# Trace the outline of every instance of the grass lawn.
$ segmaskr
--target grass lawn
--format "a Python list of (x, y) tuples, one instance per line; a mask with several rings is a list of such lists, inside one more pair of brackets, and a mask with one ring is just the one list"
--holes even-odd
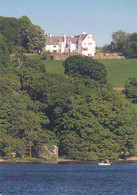
[(47, 60), (49, 61), (44, 60), (44, 61), (46, 68), (47, 72), (52, 73), (60, 74), (64, 74), (64, 67), (62, 66), (63, 60), (55, 60), (57, 61), (51, 60)]
[(107, 78), (110, 83), (111, 83), (113, 87), (124, 87), (126, 79), (127, 81), (129, 77), (136, 77), (137, 79), (137, 59), (107, 59), (98, 60), (104, 64), (107, 70)]
[[(99, 61), (103, 63), (105, 66), (107, 70), (107, 77), (108, 81), (112, 84), (113, 87), (118, 88), (124, 87), (126, 79), (127, 81), (129, 77), (136, 77), (137, 79), (137, 59), (100, 59)], [(55, 60), (57, 61), (44, 61), (44, 62), (46, 66), (47, 72), (54, 73), (58, 73), (63, 74), (64, 72), (64, 68), (62, 65), (63, 61), (59, 60)]]
[[(47, 72), (52, 73), (60, 74), (64, 74), (64, 67), (62, 66), (63, 60), (43, 60), (44, 63), (46, 67)], [(31, 55), (26, 57), (29, 57), (27, 58), (34, 59), (38, 59), (42, 57), (38, 55)]]
[[(105, 66), (107, 70), (107, 76), (108, 82), (112, 84), (113, 87), (118, 88), (124, 87), (125, 81), (130, 77), (136, 77), (137, 79), (137, 59), (99, 59), (98, 61), (102, 62)], [(63, 60), (55, 60), (57, 61), (51, 60), (43, 60), (44, 63), (46, 67), (47, 72), (52, 73), (63, 74), (64, 72), (64, 67), (62, 66)], [(40, 58), (40, 56), (36, 55), (31, 55), (33, 56), (29, 56), (29, 58)]]

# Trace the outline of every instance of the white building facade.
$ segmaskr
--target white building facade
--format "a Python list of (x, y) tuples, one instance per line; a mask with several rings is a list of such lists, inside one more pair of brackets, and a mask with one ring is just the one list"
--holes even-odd
[(50, 34), (46, 37), (47, 39), (45, 50), (48, 51), (55, 53), (65, 53), (72, 52), (87, 56), (94, 56), (95, 54), (96, 43), (95, 42), (92, 34), (86, 34), (86, 32), (83, 32), (83, 34), (75, 36), (66, 37), (66, 35), (64, 34), (61, 36), (53, 36)]

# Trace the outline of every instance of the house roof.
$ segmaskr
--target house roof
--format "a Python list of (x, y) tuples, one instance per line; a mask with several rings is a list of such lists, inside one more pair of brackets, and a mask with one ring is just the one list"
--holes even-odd
[(86, 37), (88, 35), (86, 34), (81, 34), (80, 37), (83, 41)]
[[(64, 37), (62, 36), (52, 36), (54, 37), (47, 36), (46, 39), (47, 40), (46, 43), (48, 45), (57, 45), (60, 43), (58, 42), (63, 42), (64, 41)], [(87, 34), (81, 34), (83, 35), (72, 36), (66, 37), (66, 41), (67, 43), (70, 42), (74, 43), (78, 43), (78, 41), (79, 39), (84, 40), (86, 38)]]
[(79, 36), (69, 36), (71, 37), (66, 37), (66, 42), (68, 42), (77, 43), (79, 38)]
[(50, 37), (48, 36), (47, 35), (46, 40), (47, 45), (57, 45), (60, 43), (58, 42), (63, 42), (63, 36)]

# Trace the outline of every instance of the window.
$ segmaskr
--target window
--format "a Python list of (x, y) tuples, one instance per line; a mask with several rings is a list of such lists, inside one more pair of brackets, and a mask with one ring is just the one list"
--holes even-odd
[(88, 43), (88, 45), (92, 45), (92, 43)]
[(89, 49), (87, 47), (83, 47), (81, 48), (83, 51), (87, 51)]
[(56, 45), (54, 45), (54, 48), (56, 48)]

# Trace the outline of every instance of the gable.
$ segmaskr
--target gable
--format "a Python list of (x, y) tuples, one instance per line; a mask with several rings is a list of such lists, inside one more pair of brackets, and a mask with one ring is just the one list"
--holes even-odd
[(62, 36), (52, 37), (47, 36), (46, 39), (46, 44), (49, 45), (57, 45), (61, 42), (63, 42), (63, 37)]
[(93, 38), (92, 34), (88, 34), (88, 36), (87, 34), (84, 40), (83, 38), (83, 43), (94, 43), (92, 42), (96, 43), (95, 42)]

